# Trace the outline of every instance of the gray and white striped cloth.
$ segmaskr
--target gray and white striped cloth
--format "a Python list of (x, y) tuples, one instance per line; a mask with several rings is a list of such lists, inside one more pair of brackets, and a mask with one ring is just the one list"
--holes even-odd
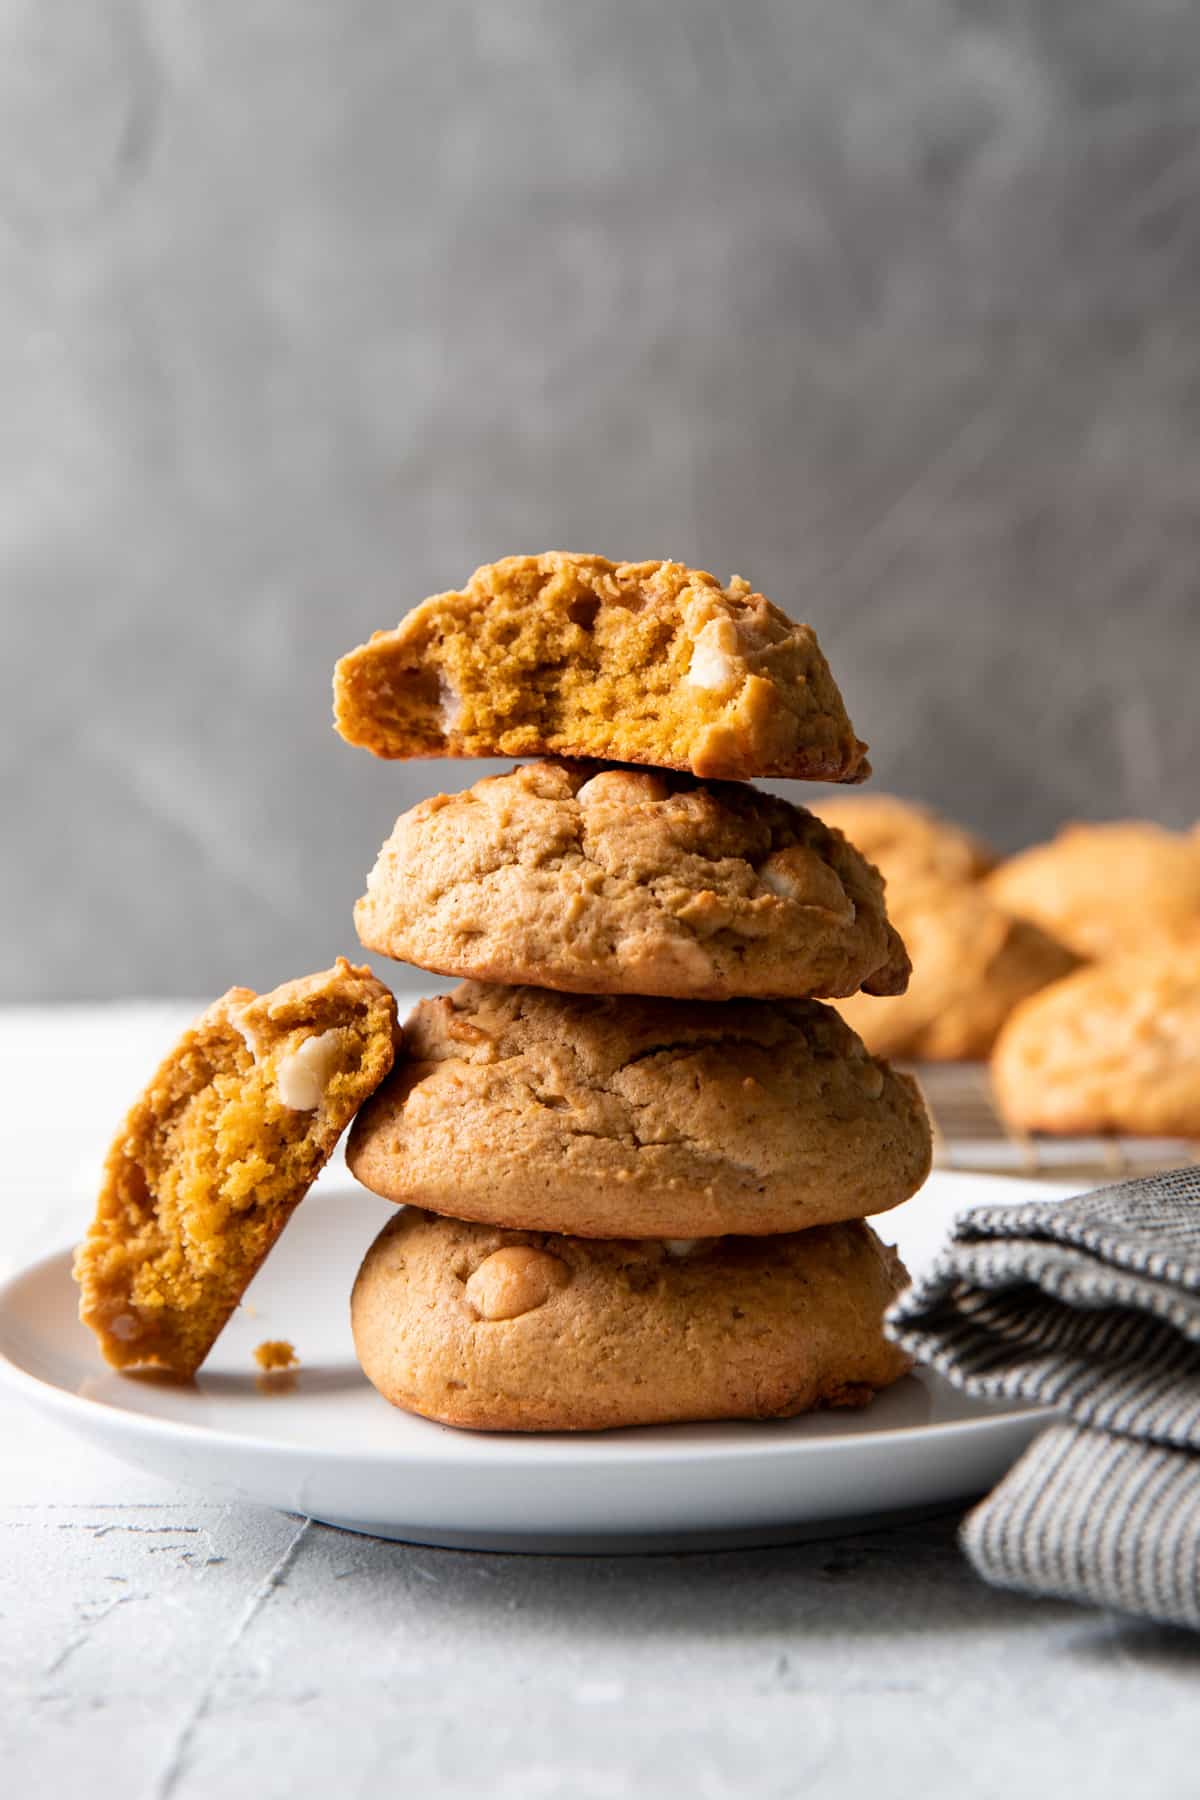
[(887, 1317), (887, 1333), (915, 1357), (976, 1398), (1035, 1401), (1061, 1414), (963, 1525), (963, 1548), (984, 1579), (1005, 1587), (1090, 1602), (1200, 1630), (1200, 1168), (1135, 1179), (1072, 1199), (980, 1208), (958, 1218), (950, 1241), (931, 1270), (894, 1304)]

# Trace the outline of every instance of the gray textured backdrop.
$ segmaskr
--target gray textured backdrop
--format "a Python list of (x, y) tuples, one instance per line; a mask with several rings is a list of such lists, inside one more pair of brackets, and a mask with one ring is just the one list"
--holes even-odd
[(745, 576), (818, 628), (885, 785), (928, 796), (1013, 845), (1068, 815), (1140, 810), (1175, 823), (1197, 815), (1195, 692), (1200, 645), (1200, 13), (1185, 0), (1114, 0), (591, 3), (479, 0), (0, 0), (0, 545), (7, 868), (0, 933), (0, 991), (10, 997), (204, 991), (283, 978), (353, 944), (348, 910), (392, 815), (422, 792), (466, 781), (470, 768), (379, 766), (330, 734), (327, 679), (336, 654), (496, 554), (552, 546), (681, 558)]

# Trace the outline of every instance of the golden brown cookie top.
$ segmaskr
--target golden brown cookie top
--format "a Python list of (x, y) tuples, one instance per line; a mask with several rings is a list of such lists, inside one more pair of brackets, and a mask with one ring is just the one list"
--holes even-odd
[(1110, 1130), (1157, 1135), (1200, 1136), (1200, 934), (1156, 944), (1083, 968), (1017, 1007), (996, 1043), (992, 1064), (993, 1083), (999, 1108), (1011, 1123), (1028, 1130), (1087, 1133)]
[(1157, 935), (1200, 927), (1200, 844), (1195, 835), (1175, 833), (1147, 821), (1128, 820), (1094, 824), (1067, 824), (1052, 841), (1031, 848), (1006, 861), (987, 879), (994, 898), (1014, 913), (1035, 921), (1083, 955), (1102, 957), (1137, 947)]
[(351, 1316), (356, 1348), (366, 1375), (391, 1403), (459, 1427), (511, 1430), (582, 1430), (691, 1419), (789, 1416), (820, 1405), (860, 1405), (908, 1371), (909, 1360), (882, 1335), (882, 1314), (906, 1280), (899, 1258), (859, 1221), (779, 1237), (715, 1239), (679, 1256), (655, 1241), (604, 1241), (496, 1229), (407, 1207), (398, 1212), (369, 1249), (353, 1289)]
[(81, 1287), (80, 1318), (97, 1334), (104, 1357), (115, 1366), (155, 1366), (188, 1375), (198, 1368), (293, 1209), (315, 1178), (353, 1114), (392, 1067), (398, 1038), (394, 998), (369, 970), (340, 959), (333, 968), (285, 984), (261, 996), (246, 988), (234, 988), (201, 1014), (168, 1055), (128, 1114), (108, 1154), (93, 1224), (76, 1254), (75, 1276)]
[(912, 957), (912, 975), (905, 995), (877, 1000), (861, 995), (838, 1001), (838, 1009), (874, 1054), (948, 1060), (986, 1057), (1004, 1020), (1019, 1001), (1077, 968), (1079, 957), (1031, 921), (1015, 917), (994, 902), (984, 885), (964, 882), (942, 882), (928, 876), (899, 884), (889, 892), (890, 909)]
[(463, 793), (426, 800), (398, 820), (354, 913), (359, 937), (371, 949), (439, 972), (511, 984), (526, 983), (572, 992), (625, 993), (717, 1000), (743, 996), (785, 997), (902, 991), (909, 970), (903, 944), (887, 919), (879, 875), (850, 844), (807, 811), (740, 783), (702, 784), (680, 773), (574, 762), (538, 762), (480, 781)]
[(712, 575), (671, 561), (615, 564), (600, 556), (549, 553), (510, 557), (477, 570), (464, 589), (433, 596), (414, 609), (394, 630), (381, 631), (338, 663), (334, 678), (335, 722), (343, 738), (382, 757), (560, 755), (678, 768), (713, 778), (791, 777), (860, 782), (870, 769), (811, 626), (796, 623), (737, 576), (724, 589)]
[(348, 1144), (347, 1160), (358, 1180), (385, 1197), (468, 1219), (596, 1237), (685, 1238), (727, 1233), (768, 1234), (885, 1210), (911, 1196), (929, 1171), (930, 1128), (919, 1094), (909, 1080), (871, 1057), (833, 1009), (814, 1001), (705, 1003), (626, 996), (611, 999), (467, 982), (449, 995), (421, 1002), (405, 1025), (406, 1058), (359, 1115)]
[(970, 832), (926, 806), (885, 793), (835, 796), (820, 804), (820, 814), (826, 823), (839, 829), (862, 854), (879, 869), (889, 886), (930, 877), (946, 881), (977, 880), (994, 866), (996, 859), (989, 846)]

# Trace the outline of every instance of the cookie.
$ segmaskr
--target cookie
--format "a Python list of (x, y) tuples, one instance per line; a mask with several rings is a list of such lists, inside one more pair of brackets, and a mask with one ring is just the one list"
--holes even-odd
[(394, 630), (382, 631), (338, 662), (334, 682), (336, 726), (345, 739), (382, 757), (566, 755), (691, 770), (702, 777), (741, 779), (762, 775), (860, 782), (870, 769), (812, 629), (793, 621), (738, 577), (723, 589), (713, 576), (675, 562), (613, 563), (601, 557), (553, 552), (513, 557), (477, 569), (464, 590), (435, 595), (414, 609)]
[(440, 973), (575, 992), (700, 998), (784, 997), (900, 992), (908, 979), (908, 960), (900, 939), (886, 919), (881, 879), (853, 847), (809, 813), (742, 784), (703, 785), (685, 775), (575, 763), (538, 762), (481, 781), (463, 793), (426, 800), (398, 820), (354, 913), (359, 936), (366, 948)]
[(996, 1102), (1004, 1118), (1020, 1129), (1053, 1133), (1121, 1133), (1200, 1138), (1200, 937), (1141, 950), (1084, 968), (1018, 1007), (997, 1040), (991, 1070)]
[(353, 1289), (351, 1316), (357, 1354), (368, 1379), (391, 1404), (453, 1426), (512, 1431), (590, 1430), (665, 1422), (786, 1417), (824, 1406), (860, 1406), (909, 1371), (909, 1359), (882, 1336), (882, 1315), (907, 1278), (900, 1260), (862, 1222), (846, 1223), (768, 1239), (724, 1238), (696, 1245), (609, 1241), (496, 1229), (406, 1208), (387, 1224), (368, 1252)]
[(288, 983), (263, 996), (235, 987), (202, 1014), (165, 1059), (129, 1113), (108, 1154), (94, 1222), (76, 1255), (74, 1275), (81, 1287), (80, 1319), (95, 1332), (106, 1360), (116, 1367), (152, 1366), (189, 1376), (200, 1366), (252, 1278), (357, 1109), (393, 1066), (396, 1042), (395, 1001), (370, 972), (340, 959), (333, 969)]
[(996, 859), (988, 845), (968, 831), (926, 807), (887, 794), (839, 795), (822, 802), (819, 810), (825, 823), (842, 831), (852, 844), (880, 871), (889, 887), (929, 878), (947, 881), (973, 881), (992, 869)]
[(704, 1003), (628, 997), (612, 999), (467, 983), (451, 994), (420, 1003), (405, 1026), (407, 1057), (359, 1116), (348, 1142), (348, 1164), (360, 1182), (386, 1198), (477, 1221), (596, 1237), (675, 1237), (778, 1233), (887, 1210), (915, 1193), (929, 1170), (931, 1147), (928, 1119), (914, 1083), (871, 1058), (833, 1010), (814, 1001)]
[(1129, 821), (1067, 825), (1053, 841), (1031, 848), (1002, 864), (989, 879), (990, 892), (1007, 909), (1038, 923), (1084, 956), (1102, 957), (1137, 948), (1153, 936), (1200, 926), (1200, 844), (1195, 835), (1176, 834), (1146, 821)]
[(838, 1001), (838, 1009), (873, 1054), (941, 1060), (982, 1058), (988, 1054), (1002, 1024), (1017, 1003), (1077, 968), (1079, 958), (1034, 924), (1005, 912), (980, 886), (927, 879), (889, 889), (889, 908), (912, 958), (912, 975), (904, 996), (876, 999), (861, 995)]

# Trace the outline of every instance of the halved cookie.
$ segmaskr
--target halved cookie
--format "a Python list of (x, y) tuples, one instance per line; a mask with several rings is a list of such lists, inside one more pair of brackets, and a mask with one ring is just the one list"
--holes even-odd
[(870, 769), (811, 627), (795, 623), (738, 577), (724, 589), (712, 575), (673, 562), (613, 563), (599, 556), (550, 553), (511, 557), (477, 570), (464, 590), (435, 595), (414, 609), (394, 630), (382, 631), (338, 662), (334, 680), (335, 721), (342, 736), (382, 757), (564, 755), (678, 768), (711, 778), (793, 777), (860, 782)]
[(687, 775), (582, 763), (538, 762), (481, 781), (461, 794), (428, 799), (396, 821), (354, 914), (365, 947), (437, 972), (506, 983), (530, 983), (569, 992), (654, 995), (684, 998), (787, 997), (901, 992), (909, 974), (904, 945), (887, 920), (880, 877), (851, 844), (808, 812), (742, 784), (700, 784)]
[(357, 1354), (368, 1378), (391, 1404), (453, 1426), (516, 1431), (590, 1430), (664, 1422), (787, 1417), (823, 1406), (860, 1406), (909, 1371), (910, 1361), (882, 1332), (883, 1312), (907, 1281), (904, 1267), (865, 1224), (853, 1222), (767, 1239), (725, 1238), (697, 1245), (603, 1241), (503, 1230), (406, 1208), (390, 1221), (368, 1252), (354, 1287), (351, 1312)]
[(356, 1178), (382, 1196), (460, 1218), (595, 1237), (676, 1237), (779, 1233), (884, 1211), (915, 1193), (931, 1165), (930, 1127), (916, 1084), (872, 1058), (833, 1010), (814, 1001), (702, 1003), (628, 997), (613, 1000), (467, 982), (450, 995), (421, 1002), (405, 1025), (406, 1058), (357, 1119), (346, 1152)]
[(1178, 940), (1086, 967), (1026, 1001), (1014, 1012), (996, 1043), (991, 1070), (996, 1101), (1005, 1119), (1025, 1130), (1055, 1133), (1123, 1132), (1131, 1134), (1200, 1137), (1200, 932), (1188, 942)]
[(94, 1221), (76, 1254), (75, 1277), (81, 1287), (80, 1318), (95, 1332), (106, 1360), (116, 1367), (153, 1366), (190, 1376), (200, 1365), (290, 1216), (327, 1160), (346, 1124), (392, 1067), (397, 1043), (395, 999), (370, 972), (340, 959), (332, 969), (284, 984), (266, 995), (235, 987), (202, 1014), (165, 1059), (128, 1115), (109, 1152)]

